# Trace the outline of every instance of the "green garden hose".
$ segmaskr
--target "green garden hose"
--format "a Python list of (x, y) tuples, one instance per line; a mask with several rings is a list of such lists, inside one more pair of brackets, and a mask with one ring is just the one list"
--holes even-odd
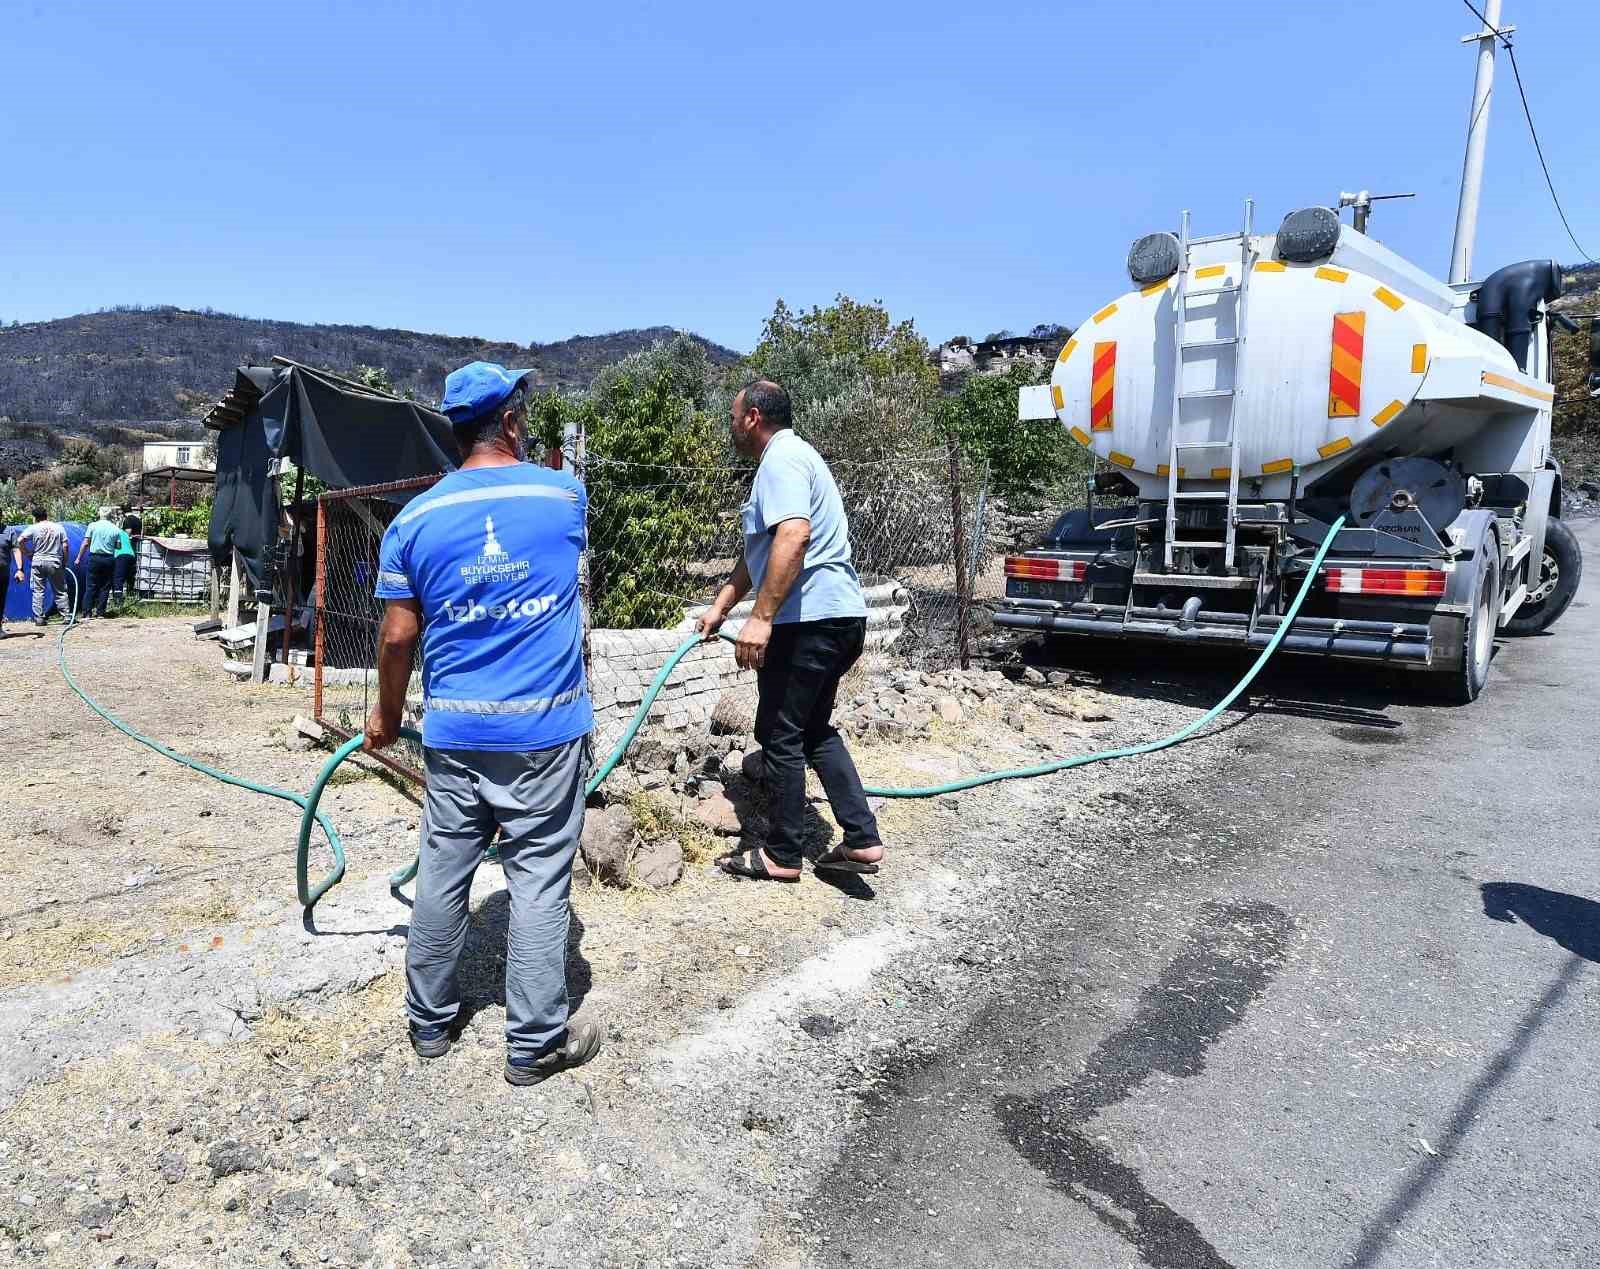
[[(336, 768), (361, 748), (364, 737), (356, 736), (334, 751), (305, 795), (229, 774), (181, 754), (132, 728), (96, 701), (74, 679), (65, 660), (65, 635), (76, 624), (78, 581), (68, 569), (72, 584), (72, 606), (58, 641), (58, 666), (69, 687), (91, 710), (129, 738), (190, 769), (230, 785), (293, 803), (303, 809), (296, 844), (296, 879), (298, 900), (308, 912), (346, 873), (346, 860), (341, 840), (332, 822), (318, 808), (323, 793)], [(994, 771), (930, 786), (913, 788), (866, 786), (867, 795), (888, 798), (925, 798), (961, 792), (1002, 781), (1038, 777), (1105, 761), (1156, 752), (1183, 743), (1212, 722), (1245, 691), (1276, 652), (1295, 619), (1345, 518), (1336, 519), (1317, 551), (1291, 604), (1265, 647), (1235, 686), (1212, 709), (1173, 733), (1157, 740), (1024, 767)], [(651, 707), (680, 661), (703, 640), (692, 634), (671, 654), (655, 676), (615, 747), (587, 781), (586, 794), (592, 794), (620, 763), (648, 717)], [(308, 877), (308, 857), (313, 826), (321, 826), (334, 856), (333, 868), (313, 887)], [(391, 875), (391, 886), (404, 885), (416, 876), (416, 858), (408, 866)], [(400, 735), (420, 744), (421, 735), (406, 727)]]
[[(300, 902), (308, 911), (317, 900), (343, 878), (347, 866), (339, 834), (330, 820), (316, 809), (316, 802), (299, 793), (254, 781), (225, 772), (186, 756), (139, 732), (101, 705), (78, 684), (67, 665), (65, 653), (65, 636), (77, 623), (76, 615), (80, 596), (78, 579), (70, 568), (62, 571), (72, 582), (70, 608), (58, 638), (58, 667), (68, 686), (92, 711), (126, 736), (183, 766), (229, 785), (293, 803), (303, 809), (297, 856), (297, 885)], [(321, 826), (334, 856), (334, 868), (313, 888), (309, 888), (306, 873), (307, 850), (313, 824)], [(314, 787), (313, 795), (318, 798), (332, 769), (330, 765)]]
[[(1345, 518), (1336, 519), (1317, 551), (1291, 604), (1265, 647), (1235, 686), (1210, 710), (1172, 734), (1147, 742), (1025, 767), (999, 770), (925, 787), (908, 788), (865, 786), (867, 795), (886, 798), (925, 798), (961, 792), (1003, 781), (1038, 777), (1110, 760), (1148, 754), (1183, 743), (1217, 718), (1247, 689), (1274, 654), (1293, 623)], [(689, 636), (671, 654), (655, 676), (615, 747), (586, 783), (586, 794), (592, 794), (620, 763), (648, 717), (649, 710), (679, 662), (703, 641), (699, 634)], [(297, 855), (302, 901), (308, 908), (338, 879), (335, 875), (308, 898), (304, 887), (305, 865), (312, 821), (320, 796), (336, 767), (361, 747), (362, 736), (346, 742), (332, 755), (305, 799)], [(416, 876), (420, 855), (390, 877), (392, 887), (406, 884)], [(402, 736), (420, 742), (420, 736), (410, 729), (402, 729)], [(721, 633), (721, 637), (731, 642), (734, 637)]]

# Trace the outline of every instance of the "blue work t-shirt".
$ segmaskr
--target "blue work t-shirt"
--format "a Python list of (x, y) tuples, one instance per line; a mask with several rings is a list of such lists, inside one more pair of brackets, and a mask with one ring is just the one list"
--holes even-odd
[(526, 751), (553, 747), (589, 733), (593, 720), (583, 663), (577, 563), (585, 542), (586, 494), (580, 482), (565, 473), (519, 464), (455, 471), (405, 505), (385, 532), (380, 548), (377, 598), (418, 600), (423, 612), (424, 743), (431, 748)]
[(810, 520), (811, 534), (800, 574), (774, 619), (775, 625), (842, 617), (865, 617), (866, 609), (858, 577), (853, 565), (847, 518), (833, 476), (816, 450), (788, 428), (775, 433), (762, 455), (749, 501), (743, 509), (744, 556), (755, 594), (759, 594), (769, 560), (774, 531), (783, 521), (800, 518)]

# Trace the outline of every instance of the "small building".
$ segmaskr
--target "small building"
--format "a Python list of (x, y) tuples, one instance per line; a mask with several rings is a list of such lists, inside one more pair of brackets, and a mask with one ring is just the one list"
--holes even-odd
[(215, 460), (206, 442), (202, 440), (175, 440), (143, 443), (141, 471), (150, 472), (164, 468), (215, 470)]

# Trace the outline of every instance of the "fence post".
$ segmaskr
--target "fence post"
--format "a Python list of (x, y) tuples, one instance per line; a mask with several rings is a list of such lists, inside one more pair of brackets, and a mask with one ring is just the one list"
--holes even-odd
[(230, 553), (229, 602), (228, 615), (228, 626), (232, 628), (240, 625), (242, 594), (242, 575), (240, 565), (240, 557), (237, 548), (233, 548)]
[[(586, 517), (584, 544), (578, 560), (578, 583), (582, 632), (581, 655), (586, 675), (590, 675), (591, 659), (591, 634), (592, 622), (589, 561), (591, 547)], [(574, 476), (582, 485), (587, 479), (587, 458), (586, 429), (581, 413), (574, 425), (572, 463)]]
[(323, 722), (324, 662), (325, 646), (325, 608), (326, 602), (328, 527), (327, 502), (320, 495), (317, 500), (316, 524), (315, 615), (313, 686), (313, 717), (319, 724)]
[(957, 598), (956, 631), (958, 663), (963, 671), (970, 666), (969, 632), (969, 614), (972, 586), (967, 567), (966, 528), (962, 505), (960, 459), (957, 441), (952, 437), (948, 442), (948, 454)]

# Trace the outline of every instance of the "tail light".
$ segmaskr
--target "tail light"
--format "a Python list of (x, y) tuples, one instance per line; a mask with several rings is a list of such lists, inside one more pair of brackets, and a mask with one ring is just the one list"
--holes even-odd
[(1446, 572), (1432, 568), (1408, 569), (1330, 568), (1323, 571), (1326, 590), (1334, 593), (1438, 598), (1444, 595), (1446, 587)]
[(1016, 557), (1007, 557), (1005, 561), (1005, 577), (1019, 579), (1070, 582), (1081, 582), (1085, 580), (1087, 564), (1082, 561), (1026, 556)]

